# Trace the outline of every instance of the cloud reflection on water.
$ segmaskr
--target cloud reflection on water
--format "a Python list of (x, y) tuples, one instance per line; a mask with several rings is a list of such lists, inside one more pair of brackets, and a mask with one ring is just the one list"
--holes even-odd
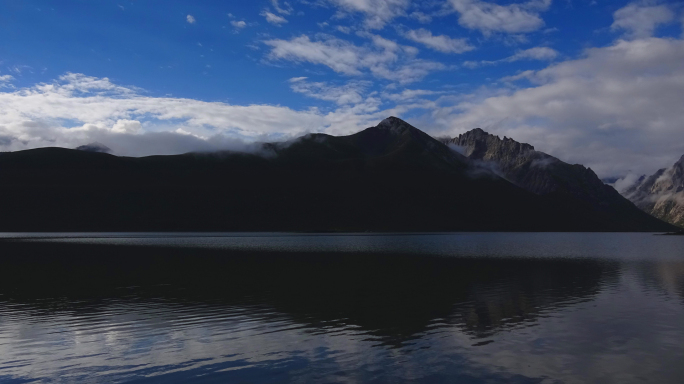
[[(684, 357), (683, 348), (675, 342), (684, 339), (683, 321), (682, 262), (668, 260), (642, 261), (589, 258), (465, 258), (393, 253), (265, 252), (183, 247), (163, 248), (44, 242), (4, 242), (0, 246), (16, 257), (3, 257), (0, 310), (0, 380), (75, 381), (85, 379), (103, 382), (137, 380), (166, 382), (243, 380), (253, 382), (301, 381), (358, 382), (462, 381), (467, 382), (627, 382), (642, 376), (658, 382), (679, 382), (684, 373), (677, 363)], [(614, 237), (605, 243), (620, 244)]]

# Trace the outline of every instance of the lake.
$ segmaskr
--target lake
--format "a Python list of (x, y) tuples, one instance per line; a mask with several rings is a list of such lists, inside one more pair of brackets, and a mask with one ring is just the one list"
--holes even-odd
[(642, 233), (475, 233), (403, 234), (161, 233), (0, 233), (0, 383), (46, 382), (137, 383), (626, 383), (638, 382), (683, 383), (684, 375), (684, 236), (660, 236)]

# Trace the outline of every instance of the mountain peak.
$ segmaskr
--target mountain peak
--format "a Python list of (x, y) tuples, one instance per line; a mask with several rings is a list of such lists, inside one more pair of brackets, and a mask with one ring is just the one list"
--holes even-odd
[(504, 143), (507, 143), (502, 145), (505, 145), (511, 147), (520, 152), (534, 151), (536, 149), (532, 145), (525, 143), (521, 143), (505, 136), (502, 139), (495, 135), (489, 133), (480, 128), (475, 128), (458, 136), (459, 137), (452, 140), (455, 144), (462, 145), (455, 142), (458, 141), (466, 142), (469, 144), (478, 144), (487, 146), (491, 146), (493, 142), (499, 144)]
[(390, 116), (380, 122), (377, 126), (377, 128), (390, 130), (395, 133), (402, 133), (408, 130), (417, 130), (417, 129), (401, 119), (393, 116)]
[(76, 148), (76, 150), (84, 151), (88, 152), (109, 153), (111, 152), (111, 149), (103, 144), (102, 144), (98, 142), (95, 142), (84, 145), (82, 145)]
[(480, 128), (475, 128), (463, 134), (466, 135), (470, 135), (478, 137), (485, 137), (490, 135), (489, 133)]
[(684, 155), (682, 155), (682, 156), (675, 164), (675, 166), (679, 165), (680, 167), (684, 167)]
[(475, 128), (452, 139), (446, 139), (444, 143), (458, 146), (463, 154), (471, 160), (487, 163), (496, 167), (500, 174), (513, 183), (531, 192), (538, 194), (560, 193), (569, 194), (586, 201), (592, 201), (597, 204), (608, 202), (619, 204), (623, 200), (615, 190), (606, 186), (591, 169), (578, 165), (571, 165), (545, 153), (536, 150), (532, 145), (518, 142), (510, 138), (503, 138), (490, 134), (479, 128)]

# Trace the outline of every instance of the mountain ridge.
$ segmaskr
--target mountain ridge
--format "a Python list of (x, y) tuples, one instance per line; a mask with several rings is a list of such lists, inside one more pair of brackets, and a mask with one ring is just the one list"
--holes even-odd
[(265, 143), (253, 153), (230, 152), (198, 153), (137, 158), (119, 157), (105, 153), (49, 148), (0, 154), (0, 178), (5, 181), (0, 193), (0, 199), (11, 202), (0, 219), (0, 231), (322, 231), (371, 232), (510, 231), (668, 231), (670, 226), (652, 217), (623, 217), (562, 194), (542, 196), (530, 192), (482, 168), (475, 162), (400, 119), (391, 116), (379, 124), (348, 136), (310, 134), (286, 143)]
[(642, 215), (634, 205), (613, 188), (605, 184), (591, 169), (578, 164), (566, 163), (557, 158), (535, 149), (532, 145), (518, 142), (506, 136), (502, 139), (479, 128), (476, 128), (453, 138), (441, 138), (442, 143), (458, 146), (468, 159), (495, 166), (495, 171), (507, 180), (520, 187), (535, 194), (546, 196), (563, 196), (593, 205), (597, 209), (622, 215), (626, 219), (630, 218), (636, 220)]

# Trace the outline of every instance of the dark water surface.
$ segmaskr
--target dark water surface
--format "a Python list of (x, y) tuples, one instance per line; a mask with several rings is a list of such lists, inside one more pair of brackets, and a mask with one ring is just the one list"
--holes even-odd
[(684, 383), (684, 237), (643, 234), (526, 234), (522, 233), (377, 235), (210, 234), (0, 234), (0, 383), (46, 382), (237, 383), (630, 383), (635, 382)]

